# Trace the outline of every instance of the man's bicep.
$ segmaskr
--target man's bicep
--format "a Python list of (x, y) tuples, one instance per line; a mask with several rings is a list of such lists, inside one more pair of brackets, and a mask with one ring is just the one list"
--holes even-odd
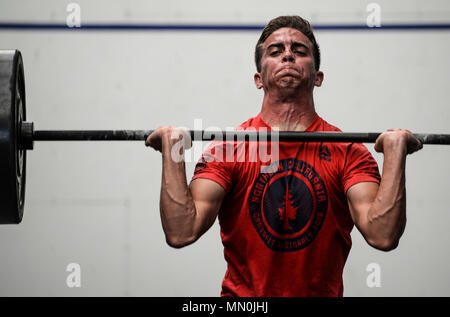
[(190, 189), (192, 197), (194, 201), (197, 213), (197, 218), (195, 231), (201, 235), (209, 229), (214, 222), (226, 193), (224, 188), (216, 182), (205, 178), (197, 178), (190, 183)]
[(347, 199), (351, 216), (355, 224), (364, 236), (364, 230), (367, 223), (369, 209), (370, 209), (376, 197), (379, 188), (379, 184), (375, 182), (360, 182), (350, 187), (347, 192)]

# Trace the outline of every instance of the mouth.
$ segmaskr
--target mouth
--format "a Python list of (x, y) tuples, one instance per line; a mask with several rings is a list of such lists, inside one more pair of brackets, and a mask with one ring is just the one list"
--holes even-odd
[(297, 76), (301, 73), (295, 68), (286, 66), (277, 71), (277, 73), (281, 75), (282, 76)]

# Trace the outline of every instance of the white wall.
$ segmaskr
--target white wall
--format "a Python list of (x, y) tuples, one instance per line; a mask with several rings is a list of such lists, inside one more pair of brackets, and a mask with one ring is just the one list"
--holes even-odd
[[(25, 217), (21, 225), (0, 226), (0, 296), (217, 296), (226, 267), (217, 223), (195, 244), (179, 251), (165, 245), (159, 217), (159, 197), (161, 170), (161, 156), (139, 142), (51, 143), (40, 142), (29, 153)], [(253, 86), (253, 50), (260, 32), (138, 31), (21, 31), (0, 29), (0, 47), (20, 49), (24, 57), (29, 120), (34, 121), (36, 129), (151, 129), (163, 125), (177, 125), (193, 128), (194, 119), (203, 119), (203, 126), (233, 127), (258, 113), (263, 95)], [(322, 51), (322, 69), (325, 73), (324, 85), (316, 91), (317, 111), (328, 121), (347, 131), (378, 131), (395, 127), (407, 128), (415, 132), (448, 133), (449, 112), (450, 31), (317, 31), (316, 35)], [(386, 254), (369, 247), (355, 228), (352, 234), (354, 244), (344, 272), (344, 295), (349, 296), (450, 296), (450, 258), (447, 252), (449, 241), (449, 166), (450, 148), (445, 146), (425, 146), (423, 150), (409, 157), (407, 162), (408, 224), (399, 248)], [(315, 24), (336, 23), (366, 23), (366, 1), (331, 1), (279, 1), (275, 2), (247, 1), (80, 1), (82, 23), (219, 23), (262, 24), (280, 14), (300, 14)], [(448, 1), (380, 1), (382, 23), (450, 22), (450, 7)], [(23, 1), (3, 0), (0, 5), (0, 22), (42, 22), (65, 23), (67, 1)], [(82, 272), (82, 288), (67, 288), (65, 267), (72, 262), (80, 263)], [(369, 288), (366, 284), (368, 263), (378, 263), (381, 268), (381, 288)], [(188, 179), (192, 176), (195, 161), (187, 164)], [(374, 155), (381, 166), (383, 158), (368, 145)]]

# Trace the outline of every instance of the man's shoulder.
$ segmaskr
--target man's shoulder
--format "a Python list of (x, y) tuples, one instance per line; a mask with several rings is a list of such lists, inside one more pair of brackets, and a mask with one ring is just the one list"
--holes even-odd
[(342, 130), (336, 126), (332, 124), (331, 124), (318, 115), (317, 116), (318, 121), (316, 127), (315, 131), (329, 131), (338, 132), (342, 132)]
[(237, 129), (245, 129), (251, 127), (255, 127), (257, 126), (257, 122), (256, 118), (258, 117), (252, 117), (238, 125)]
[(260, 114), (250, 118), (244, 122), (240, 124), (237, 128), (238, 129), (244, 129), (244, 130), (248, 128), (259, 128), (263, 127), (268, 128), (270, 127), (260, 118)]

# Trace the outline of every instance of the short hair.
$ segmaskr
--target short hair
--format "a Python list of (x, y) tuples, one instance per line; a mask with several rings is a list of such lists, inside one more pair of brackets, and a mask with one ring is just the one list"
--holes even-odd
[(299, 16), (279, 16), (279, 17), (272, 19), (264, 28), (255, 48), (255, 61), (256, 67), (258, 72), (261, 72), (261, 60), (263, 52), (262, 49), (265, 41), (272, 33), (281, 28), (293, 28), (298, 30), (304, 34), (311, 42), (313, 46), (313, 54), (315, 65), (316, 72), (318, 71), (320, 66), (320, 51), (319, 46), (314, 36), (312, 27), (308, 21), (304, 19)]

